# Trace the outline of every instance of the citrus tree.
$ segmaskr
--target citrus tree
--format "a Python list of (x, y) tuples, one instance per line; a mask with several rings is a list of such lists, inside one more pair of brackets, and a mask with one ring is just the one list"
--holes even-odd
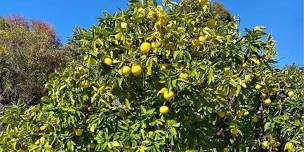
[(264, 27), (258, 26), (253, 29), (246, 29), (245, 33), (241, 34), (238, 28), (238, 21), (231, 17), (221, 17), (207, 0), (181, 1), (180, 3), (165, 1), (161, 6), (152, 1), (130, 1), (129, 8), (112, 15), (105, 13), (103, 18), (99, 19), (99, 24), (87, 30), (81, 29), (76, 37), (75, 42), (83, 53), (83, 62), (72, 62), (63, 71), (54, 73), (50, 78), (46, 86), (49, 92), (38, 105), (27, 107), (21, 104), (5, 108), (1, 117), (2, 128), (0, 146), (3, 150), (24, 151), (174, 151), (209, 151), (214, 150), (227, 152), (232, 150), (267, 151), (298, 151), (303, 150), (303, 86), (304, 82), (303, 73), (295, 67), (290, 67), (283, 70), (273, 68), (274, 58), (276, 53), (274, 41), (271, 36), (264, 32)]

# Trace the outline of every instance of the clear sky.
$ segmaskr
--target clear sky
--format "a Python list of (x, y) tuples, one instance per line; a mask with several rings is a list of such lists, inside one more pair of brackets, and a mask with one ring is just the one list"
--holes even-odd
[[(247, 27), (251, 28), (257, 25), (262, 25), (267, 27), (267, 32), (272, 33), (277, 42), (278, 56), (278, 66), (281, 67), (287, 64), (297, 63), (297, 65), (304, 66), (303, 23), (303, 0), (216, 0), (222, 2), (233, 15), (240, 17), (241, 21), (240, 28), (243, 29)], [(63, 42), (66, 42), (68, 38), (72, 33), (74, 27), (78, 26), (88, 28), (97, 23), (97, 19), (95, 18), (102, 16), (102, 12), (105, 11), (112, 13), (121, 9), (126, 9), (127, 7), (128, 0), (0, 0), (0, 16), (15, 15), (19, 15), (24, 17), (27, 19), (37, 19), (45, 21), (53, 26)]]

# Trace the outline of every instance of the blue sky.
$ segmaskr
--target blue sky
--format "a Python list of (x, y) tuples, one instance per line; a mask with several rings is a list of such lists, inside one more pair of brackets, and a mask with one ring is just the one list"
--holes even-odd
[[(272, 33), (277, 42), (278, 56), (278, 66), (281, 67), (287, 64), (297, 63), (296, 64), (304, 67), (304, 61), (303, 18), (303, 0), (233, 0), (216, 0), (222, 2), (231, 13), (241, 18), (240, 28), (243, 29), (247, 27), (251, 28), (257, 25), (262, 25), (267, 27), (267, 32)], [(119, 8), (126, 9), (128, 1), (126, 0), (0, 0), (0, 16), (13, 15), (19, 15), (24, 17), (27, 19), (37, 19), (45, 21), (53, 26), (63, 42), (66, 42), (67, 38), (71, 35), (74, 27), (78, 26), (88, 28), (97, 23), (97, 17), (100, 17), (105, 10), (111, 13), (118, 11)]]

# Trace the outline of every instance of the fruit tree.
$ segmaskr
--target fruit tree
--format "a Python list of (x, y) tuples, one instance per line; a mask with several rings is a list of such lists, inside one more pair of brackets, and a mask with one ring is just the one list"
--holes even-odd
[(199, 0), (175, 2), (165, 1), (161, 6), (149, 0), (143, 2), (132, 0), (127, 10), (123, 10), (112, 15), (105, 13), (103, 18), (99, 18), (99, 24), (92, 27), (88, 30), (81, 29), (76, 41), (83, 54), (83, 63), (73, 62), (62, 71), (53, 74), (47, 84), (48, 95), (43, 97), (40, 104), (29, 107), (19, 105), (6, 108), (1, 118), (2, 128), (0, 146), (3, 150), (52, 151), (204, 151), (215, 149), (219, 151), (245, 150), (254, 151), (290, 151), (303, 150), (304, 129), (303, 124), (303, 87), (304, 81), (303, 74), (297, 67), (290, 67), (283, 70), (274, 68), (275, 58), (275, 43), (271, 36), (264, 32), (264, 27), (258, 26), (252, 29), (246, 29), (245, 33), (240, 33), (237, 20), (232, 17), (228, 19), (220, 16), (208, 0)]

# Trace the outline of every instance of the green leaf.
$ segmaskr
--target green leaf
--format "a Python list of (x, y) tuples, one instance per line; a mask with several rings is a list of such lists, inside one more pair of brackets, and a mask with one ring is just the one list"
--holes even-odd
[(255, 29), (253, 30), (258, 31), (264, 31), (266, 28), (263, 26), (257, 26), (253, 28)]
[(131, 105), (128, 99), (125, 99), (125, 106), (128, 110), (131, 109)]
[(214, 72), (212, 68), (210, 68), (208, 72), (208, 77), (207, 78), (208, 84), (210, 84), (215, 81), (215, 79)]
[(75, 149), (76, 142), (75, 144), (74, 141), (70, 140), (67, 142), (67, 146), (68, 150), (74, 151)]

